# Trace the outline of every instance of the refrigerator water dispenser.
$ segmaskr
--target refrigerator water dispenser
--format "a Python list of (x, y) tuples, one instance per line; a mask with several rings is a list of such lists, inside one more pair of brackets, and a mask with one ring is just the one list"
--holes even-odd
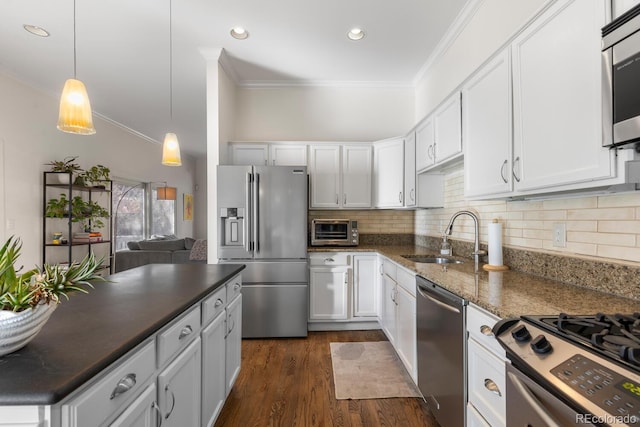
[(224, 246), (244, 246), (244, 208), (221, 208), (220, 215), (223, 225), (223, 230), (224, 235), (222, 239)]

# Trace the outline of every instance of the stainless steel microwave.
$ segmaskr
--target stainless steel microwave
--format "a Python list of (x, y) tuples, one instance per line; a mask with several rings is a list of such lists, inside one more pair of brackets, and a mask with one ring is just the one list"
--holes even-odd
[(640, 73), (640, 5), (637, 5), (602, 28), (602, 82), (603, 146), (619, 146), (640, 141), (640, 81), (638, 77)]
[(311, 246), (357, 246), (359, 243), (358, 221), (346, 219), (313, 219), (311, 230)]

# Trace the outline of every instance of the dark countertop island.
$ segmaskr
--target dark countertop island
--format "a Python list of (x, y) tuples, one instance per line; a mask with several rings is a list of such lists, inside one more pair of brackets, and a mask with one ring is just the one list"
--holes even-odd
[(13, 353), (0, 357), (0, 405), (51, 405), (57, 403), (118, 359), (240, 272), (245, 266), (231, 265), (184, 264), (151, 264), (111, 275), (107, 283), (98, 282), (88, 294), (74, 293), (69, 301), (63, 300), (39, 333), (26, 347)]

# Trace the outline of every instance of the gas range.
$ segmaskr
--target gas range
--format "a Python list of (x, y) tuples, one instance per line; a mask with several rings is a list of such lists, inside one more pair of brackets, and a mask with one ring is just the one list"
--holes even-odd
[(585, 425), (640, 426), (640, 312), (629, 315), (599, 313), (594, 315), (523, 316), (518, 319), (505, 319), (494, 326), (494, 334), (504, 348), (512, 366), (571, 408), (575, 414), (575, 425), (580, 425), (583, 419)]

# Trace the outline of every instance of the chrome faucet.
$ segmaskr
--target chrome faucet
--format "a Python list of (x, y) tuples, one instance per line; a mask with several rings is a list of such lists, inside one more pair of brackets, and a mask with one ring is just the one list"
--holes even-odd
[(475, 263), (475, 270), (478, 271), (479, 263), (479, 259), (481, 255), (485, 255), (486, 251), (479, 249), (479, 220), (476, 214), (470, 211), (466, 210), (462, 210), (457, 212), (452, 216), (448, 225), (444, 230), (443, 235), (451, 235), (454, 222), (458, 216), (463, 215), (468, 215), (473, 219), (474, 223), (474, 231), (475, 235), (474, 246), (474, 252), (473, 252)]

